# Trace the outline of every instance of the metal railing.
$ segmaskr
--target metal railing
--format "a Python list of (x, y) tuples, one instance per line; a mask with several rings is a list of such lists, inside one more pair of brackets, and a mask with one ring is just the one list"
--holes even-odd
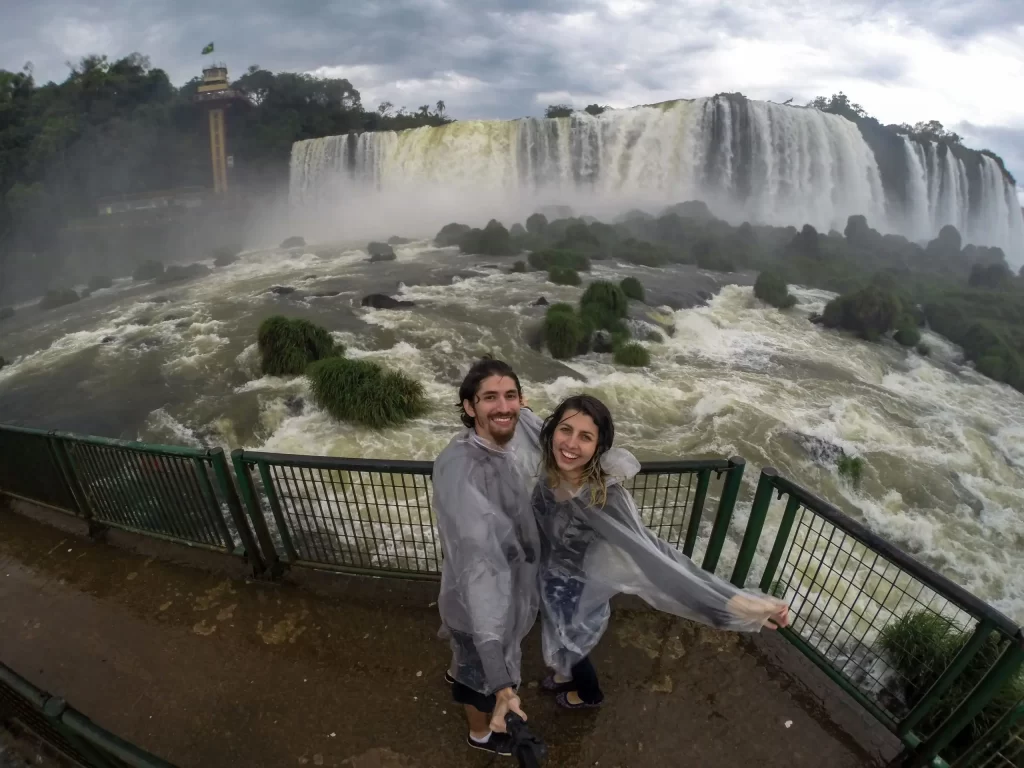
[[(905, 766), (1001, 765), (995, 758), (1019, 761), (1021, 732), (1019, 702), (1024, 696), (1024, 639), (1016, 623), (802, 487), (767, 467), (761, 474), (730, 579), (744, 587), (758, 562), (758, 587), (789, 602), (793, 623), (781, 633), (903, 742)], [(305, 456), (235, 450), (232, 454), (234, 484), (223, 451), (163, 446), (0, 426), (0, 492), (77, 515), (94, 528), (108, 526), (246, 556), (257, 573), (279, 574), (284, 566), (305, 566), (368, 575), (437, 579), (443, 561), (432, 508), (431, 463)], [(744, 474), (743, 459), (648, 462), (626, 486), (636, 500), (643, 522), (661, 538), (697, 560), (712, 573), (718, 568)], [(771, 512), (774, 535), (764, 529)]]
[(791, 625), (782, 634), (910, 747), (907, 766), (931, 765), (936, 758), (953, 759), (963, 754), (989, 726), (1007, 711), (1024, 682), (1020, 676), (1024, 645), (1017, 623), (880, 537), (806, 489), (766, 468), (762, 472), (731, 580), (737, 587), (746, 585), (774, 496), (786, 500), (758, 587), (790, 603)]
[[(362, 574), (434, 579), (440, 574), (442, 555), (432, 509), (432, 462), (370, 460), (268, 453), (236, 450), (231, 456), (240, 489), (268, 565), (303, 565)], [(692, 556), (702, 521), (712, 475), (723, 477), (718, 509), (704, 558), (704, 567), (713, 570), (721, 553), (744, 470), (743, 459), (727, 460), (669, 461), (644, 464), (639, 474), (626, 485), (636, 499), (644, 524)]]
[(223, 450), (158, 445), (5, 426), (0, 426), (0, 492), (83, 518), (93, 532), (111, 527), (246, 557), (257, 571), (263, 570), (261, 555), (238, 498)]
[(983, 736), (975, 744), (972, 749), (954, 764), (953, 768), (1024, 768), (1024, 702), (1020, 702), (1011, 709)]
[(87, 768), (175, 768), (172, 764), (150, 754), (97, 725), (62, 699), (50, 695), (34, 686), (0, 662), (0, 725), (8, 728), (17, 734), (42, 742), (65, 758)]

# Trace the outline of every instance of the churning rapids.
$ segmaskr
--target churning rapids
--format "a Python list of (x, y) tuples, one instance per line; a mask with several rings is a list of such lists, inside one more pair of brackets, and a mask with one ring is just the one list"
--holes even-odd
[[(760, 466), (772, 464), (1018, 619), (1024, 619), (1024, 398), (959, 364), (957, 348), (928, 333), (929, 359), (890, 344), (868, 344), (809, 323), (806, 316), (821, 309), (829, 294), (796, 288), (799, 305), (789, 313), (763, 306), (752, 296), (751, 275), (729, 275), (733, 284), (717, 285), (725, 277), (678, 265), (656, 270), (604, 261), (594, 264), (593, 277), (618, 279), (631, 274), (642, 279), (651, 304), (684, 301), (698, 289), (718, 291), (708, 304), (674, 312), (675, 335), (651, 346), (653, 365), (647, 370), (619, 369), (607, 355), (591, 354), (563, 365), (527, 346), (528, 328), (545, 310), (531, 305), (539, 297), (576, 302), (580, 288), (552, 286), (542, 273), (508, 274), (512, 259), (481, 259), (420, 241), (397, 248), (397, 262), (370, 263), (365, 250), (346, 250), (331, 258), (277, 250), (249, 251), (236, 263), (199, 280), (170, 287), (121, 280), (75, 305), (44, 313), (27, 306), (4, 325), (3, 352), (13, 362), (0, 371), (0, 421), (151, 441), (351, 456), (430, 459), (444, 446), (458, 424), (453, 405), (456, 384), (473, 358), (488, 350), (509, 359), (522, 374), (529, 403), (542, 414), (568, 394), (585, 389), (606, 400), (616, 417), (620, 443), (647, 459), (740, 454), (748, 460), (744, 498), (732, 532), (734, 551)], [(308, 400), (305, 380), (260, 377), (255, 328), (266, 315), (281, 312), (310, 318), (333, 331), (351, 356), (371, 358), (402, 369), (423, 381), (433, 406), (428, 415), (402, 428), (378, 433), (334, 422)], [(857, 490), (807, 452), (815, 437), (866, 459), (865, 478)], [(411, 310), (362, 309), (360, 297), (376, 291), (416, 302)], [(284, 296), (269, 290), (276, 285), (296, 288)]]

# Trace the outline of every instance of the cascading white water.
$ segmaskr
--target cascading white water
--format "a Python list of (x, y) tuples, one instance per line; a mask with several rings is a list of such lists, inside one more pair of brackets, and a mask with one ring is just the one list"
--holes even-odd
[(599, 216), (631, 207), (658, 207), (688, 199), (704, 199), (723, 219), (782, 225), (810, 223), (821, 231), (844, 228), (849, 215), (865, 214), (873, 227), (920, 240), (931, 239), (945, 223), (956, 225), (968, 243), (1001, 246), (1011, 261), (1024, 261), (1024, 226), (1014, 192), (994, 159), (980, 154), (980, 170), (972, 175), (963, 161), (946, 148), (905, 138), (907, 184), (901, 200), (885, 189), (876, 157), (854, 122), (816, 110), (723, 96), (606, 112), (596, 117), (581, 112), (567, 118), (456, 122), (442, 127), (328, 137), (295, 143), (291, 163), (291, 199), (305, 208), (313, 204), (337, 216), (347, 209), (357, 221), (374, 205), (419, 215), (433, 225), (453, 220), (529, 214), (542, 202), (570, 203)]
[(931, 141), (914, 140), (903, 136), (908, 172), (905, 231), (912, 239), (928, 239), (945, 225), (957, 226), (965, 243), (1000, 246), (1011, 261), (1024, 259), (1024, 223), (1014, 190), (1009, 184), (997, 162), (987, 155), (979, 154), (977, 178), (972, 181), (966, 164), (951, 151)]

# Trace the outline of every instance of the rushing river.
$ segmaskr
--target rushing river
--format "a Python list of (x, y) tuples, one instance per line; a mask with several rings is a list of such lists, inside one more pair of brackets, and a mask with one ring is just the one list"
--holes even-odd
[[(732, 534), (738, 535), (760, 467), (771, 464), (1019, 620), (1024, 613), (1024, 396), (960, 366), (958, 348), (927, 332), (930, 358), (889, 344), (868, 344), (808, 323), (808, 314), (820, 310), (830, 294), (796, 288), (799, 306), (784, 314), (753, 299), (749, 276), (735, 276), (704, 306), (674, 311), (675, 335), (650, 346), (653, 362), (648, 370), (623, 369), (597, 353), (563, 364), (529, 347), (525, 339), (544, 312), (535, 299), (577, 301), (581, 289), (549, 285), (543, 273), (507, 274), (511, 260), (462, 256), (453, 249), (433, 250), (426, 241), (397, 247), (398, 261), (369, 264), (365, 251), (352, 248), (330, 258), (272, 250), (248, 252), (235, 264), (192, 282), (163, 286), (124, 279), (71, 307), (46, 312), (27, 306), (0, 327), (0, 352), (12, 363), (0, 371), (0, 421), (151, 441), (351, 456), (429, 459), (443, 447), (458, 425), (454, 404), (456, 385), (473, 358), (490, 351), (512, 362), (521, 374), (529, 403), (542, 415), (569, 393), (586, 390), (606, 400), (616, 418), (619, 443), (646, 459), (739, 454), (748, 460), (744, 498)], [(401, 369), (423, 381), (434, 408), (424, 417), (400, 429), (376, 432), (334, 422), (307, 399), (306, 381), (260, 376), (254, 331), (263, 318), (278, 312), (311, 318), (333, 331), (352, 357), (367, 357)], [(596, 261), (593, 276), (617, 279), (632, 273), (643, 281), (653, 304), (668, 302), (699, 285), (713, 289), (722, 277), (679, 266), (659, 270)], [(808, 452), (809, 437), (840, 448), (866, 461), (864, 480), (856, 489)], [(375, 291), (416, 302), (409, 310), (363, 309), (359, 299)], [(275, 285), (296, 289), (284, 296), (269, 291)]]

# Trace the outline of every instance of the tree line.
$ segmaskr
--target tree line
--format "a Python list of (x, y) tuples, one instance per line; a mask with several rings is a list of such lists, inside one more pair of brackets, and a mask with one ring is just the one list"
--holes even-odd
[[(36, 83), (30, 64), (20, 71), (0, 70), (0, 252), (12, 249), (46, 251), (67, 219), (94, 213), (97, 198), (189, 186), (210, 186), (206, 123), (201, 108), (193, 102), (201, 76), (175, 88), (164, 70), (152, 66), (148, 57), (136, 53), (114, 61), (99, 55), (87, 56), (72, 66), (64, 82)], [(359, 91), (345, 78), (320, 78), (300, 73), (274, 72), (253, 65), (231, 85), (246, 96), (247, 108), (228, 110), (228, 139), (237, 170), (247, 182), (284, 182), (293, 141), (353, 131), (395, 130), (450, 122), (443, 100), (411, 110), (385, 102), (376, 109), (364, 109)]]

